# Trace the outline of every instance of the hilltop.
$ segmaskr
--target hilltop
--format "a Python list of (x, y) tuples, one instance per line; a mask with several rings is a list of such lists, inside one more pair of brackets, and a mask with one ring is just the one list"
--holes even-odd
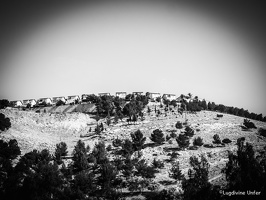
[[(257, 134), (257, 129), (252, 129), (245, 131), (241, 128), (244, 118), (224, 113), (222, 118), (217, 118), (218, 112), (210, 111), (201, 111), (194, 114), (174, 114), (170, 112), (166, 112), (167, 116), (164, 116), (164, 109), (160, 110), (163, 114), (158, 118), (154, 111), (154, 105), (148, 104), (151, 109), (151, 114), (147, 114), (147, 108), (144, 109), (144, 116), (145, 120), (130, 124), (124, 119), (116, 124), (106, 125), (106, 119), (100, 119), (99, 123), (103, 122), (105, 130), (99, 135), (93, 133), (97, 123), (94, 115), (77, 112), (59, 112), (60, 109), (64, 110), (67, 108), (57, 108), (57, 113), (54, 113), (54, 107), (46, 107), (46, 112), (35, 113), (36, 110), (26, 111), (11, 108), (7, 109), (2, 109), (0, 112), (10, 119), (12, 125), (10, 129), (0, 134), (0, 138), (6, 140), (13, 139), (17, 140), (23, 154), (34, 149), (41, 150), (46, 148), (53, 152), (56, 144), (62, 141), (66, 143), (68, 147), (69, 156), (70, 156), (76, 143), (80, 139), (92, 148), (97, 141), (104, 141), (106, 146), (111, 145), (114, 139), (118, 138), (123, 139), (130, 138), (130, 134), (139, 129), (146, 138), (146, 148), (142, 149), (143, 157), (148, 163), (152, 162), (154, 158), (165, 162), (165, 166), (156, 176), (155, 181), (160, 183), (161, 188), (166, 188), (172, 185), (165, 185), (164, 182), (171, 181), (168, 172), (171, 165), (168, 161), (172, 152), (178, 152), (177, 160), (179, 161), (182, 172), (186, 174), (189, 167), (189, 158), (193, 155), (204, 154), (210, 164), (210, 180), (221, 182), (220, 176), (221, 171), (228, 159), (228, 151), (236, 151), (236, 140), (241, 137), (245, 137), (247, 142), (253, 145), (255, 150), (261, 150), (266, 143), (265, 139)], [(178, 143), (172, 138), (161, 145), (157, 146), (148, 145), (153, 143), (150, 139), (152, 131), (158, 128), (162, 130), (165, 136), (170, 134), (170, 130), (177, 130), (176, 135), (180, 134), (183, 130), (176, 129), (175, 125), (177, 121), (185, 122), (185, 116), (191, 128), (195, 129), (195, 134), (190, 141), (194, 138), (200, 136), (205, 144), (212, 144), (214, 134), (220, 135), (221, 140), (227, 138), (233, 142), (224, 146), (218, 146), (214, 148), (207, 148), (202, 146), (197, 150), (193, 150), (177, 151)], [(258, 128), (266, 128), (266, 123), (261, 121), (251, 120)], [(115, 156), (111, 153), (109, 153), (111, 158)]]

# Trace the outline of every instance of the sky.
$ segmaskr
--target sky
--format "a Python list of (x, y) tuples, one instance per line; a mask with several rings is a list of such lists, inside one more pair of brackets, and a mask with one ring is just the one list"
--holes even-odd
[(195, 96), (220, 104), (247, 109), (251, 112), (266, 115), (266, 78), (265, 58), (266, 46), (266, 25), (264, 20), (266, 16), (266, 7), (258, 2), (233, 0), (227, 1), (189, 1), (173, 0), (151, 1), (147, 0), (101, 1), (49, 1), (4, 1), (0, 7), (0, 99), (19, 100), (34, 98), (74, 95), (108, 92), (113, 93), (123, 91), (130, 93), (135, 91), (169, 93), (174, 93), (178, 95), (191, 93)]

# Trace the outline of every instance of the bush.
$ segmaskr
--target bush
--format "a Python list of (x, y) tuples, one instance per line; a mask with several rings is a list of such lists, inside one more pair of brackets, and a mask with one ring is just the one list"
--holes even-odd
[(169, 135), (173, 138), (176, 138), (177, 136), (177, 134), (173, 132)]
[(9, 129), (11, 127), (11, 123), (9, 118), (6, 118), (4, 114), (0, 113), (0, 130), (3, 131)]
[(246, 120), (245, 118), (243, 123), (245, 127), (249, 129), (250, 128), (255, 128), (256, 129), (257, 128), (254, 123), (247, 119)]
[(122, 140), (117, 137), (115, 140), (114, 139), (112, 143), (114, 147), (118, 147), (122, 145)]
[(182, 129), (183, 127), (182, 123), (179, 121), (178, 120), (175, 126), (177, 129)]
[(152, 163), (153, 167), (156, 168), (162, 169), (164, 166), (164, 162), (159, 160), (156, 160), (155, 157)]
[(193, 145), (196, 146), (201, 146), (205, 143), (203, 143), (203, 139), (200, 137), (196, 137), (198, 138), (194, 138)]
[(227, 144), (232, 142), (230, 139), (226, 138), (222, 140), (222, 143)]
[(146, 137), (143, 137), (143, 133), (139, 130), (135, 131), (137, 132), (131, 133), (131, 135), (133, 146), (135, 151), (138, 151), (142, 149), (144, 144), (146, 140)]
[(171, 138), (169, 135), (166, 135), (166, 141), (169, 141)]
[(136, 176), (142, 176), (144, 178), (153, 178), (155, 177), (155, 173), (157, 172), (154, 167), (148, 166), (145, 160), (144, 159), (140, 160), (140, 161), (136, 163), (135, 167), (137, 171), (135, 173)]
[(259, 128), (258, 132), (259, 134), (260, 135), (264, 137), (266, 137), (266, 129), (262, 128)]
[(179, 147), (183, 149), (188, 147), (189, 145), (189, 138), (185, 135), (181, 134), (176, 138), (177, 144), (178, 142)]
[(194, 131), (191, 127), (187, 126), (186, 125), (185, 131), (185, 135), (187, 135), (189, 137), (193, 137), (194, 135)]
[(107, 151), (111, 151), (112, 150), (112, 146), (109, 144), (106, 149)]
[(214, 141), (212, 142), (215, 144), (221, 144), (221, 142), (220, 138), (218, 134), (215, 134), (213, 137)]
[(184, 176), (181, 171), (180, 169), (179, 162), (173, 162), (172, 165), (171, 169), (170, 167), (169, 177), (175, 179), (176, 181), (181, 180), (183, 180)]
[(162, 145), (165, 140), (163, 132), (159, 129), (155, 129), (151, 135), (150, 139), (157, 144)]

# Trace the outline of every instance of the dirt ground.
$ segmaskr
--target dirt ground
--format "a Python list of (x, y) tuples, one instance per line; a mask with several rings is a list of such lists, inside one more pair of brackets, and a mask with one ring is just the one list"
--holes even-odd
[[(178, 115), (168, 111), (166, 117), (163, 109), (161, 117), (156, 117), (154, 110), (154, 105), (150, 104), (149, 106), (152, 110), (151, 114), (145, 113), (145, 120), (137, 122), (136, 124), (128, 124), (125, 120), (111, 126), (107, 126), (104, 119), (99, 120), (103, 123), (106, 130), (100, 135), (95, 135), (89, 132), (90, 126), (93, 132), (96, 125), (96, 120), (90, 115), (77, 112), (67, 113), (37, 113), (33, 111), (23, 111), (11, 108), (0, 110), (0, 112), (10, 118), (12, 126), (10, 129), (0, 134), (0, 139), (8, 140), (13, 139), (17, 140), (23, 154), (34, 149), (41, 150), (47, 147), (53, 154), (56, 144), (62, 141), (67, 144), (70, 156), (76, 143), (80, 139), (92, 148), (94, 144), (100, 141), (104, 141), (107, 147), (116, 138), (124, 139), (130, 137), (130, 133), (140, 129), (146, 138), (146, 144), (153, 143), (149, 138), (153, 130), (158, 128), (162, 130), (165, 136), (170, 134), (169, 130), (176, 130), (176, 134), (181, 133), (184, 129), (178, 130), (175, 128), (175, 123), (178, 121), (184, 122), (186, 118), (190, 126), (195, 130), (195, 134), (190, 141), (190, 147), (194, 137), (200, 136), (203, 140), (204, 144), (212, 144), (213, 139), (213, 135), (218, 134), (221, 140), (228, 138), (233, 141), (223, 147), (207, 148), (202, 146), (197, 150), (191, 150), (177, 151), (179, 154), (175, 161), (179, 161), (183, 174), (187, 174), (189, 167), (189, 159), (192, 155), (196, 155), (204, 154), (210, 165), (210, 172), (209, 177), (212, 183), (221, 184), (224, 178), (221, 174), (221, 170), (227, 161), (228, 151), (236, 151), (236, 140), (240, 137), (245, 137), (246, 141), (253, 145), (255, 150), (261, 150), (266, 144), (266, 139), (257, 135), (258, 129), (254, 129), (244, 132), (240, 126), (243, 122), (244, 118), (223, 113), (223, 117), (218, 119), (216, 116), (219, 112), (206, 111), (202, 111), (195, 114)], [(169, 169), (172, 165), (169, 161), (170, 153), (178, 147), (177, 141), (173, 138), (161, 145), (153, 147), (148, 146), (142, 150), (142, 157), (150, 164), (154, 158), (164, 161), (165, 166), (156, 175), (155, 182), (159, 184), (159, 188), (167, 188), (175, 185), (173, 179), (169, 178)], [(259, 128), (266, 128), (266, 123), (254, 120), (250, 120)], [(156, 105), (157, 111), (160, 106)]]

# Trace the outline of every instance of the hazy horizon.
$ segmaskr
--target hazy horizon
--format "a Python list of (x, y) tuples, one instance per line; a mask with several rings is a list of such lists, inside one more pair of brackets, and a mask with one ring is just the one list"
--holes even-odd
[(113, 93), (123, 91), (130, 93), (135, 91), (183, 94), (191, 93), (195, 96), (217, 103), (246, 109), (254, 113), (266, 115), (266, 95), (265, 90), (266, 82), (265, 75), (266, 29), (264, 21), (266, 13), (263, 4), (247, 3), (243, 1), (214, 1), (189, 2), (183, 1), (130, 1), (26, 1), (14, 4), (6, 3), (0, 8), (1, 12), (0, 17), (2, 28), (0, 35), (0, 99), (19, 100), (34, 98), (61, 96), (108, 92)]

